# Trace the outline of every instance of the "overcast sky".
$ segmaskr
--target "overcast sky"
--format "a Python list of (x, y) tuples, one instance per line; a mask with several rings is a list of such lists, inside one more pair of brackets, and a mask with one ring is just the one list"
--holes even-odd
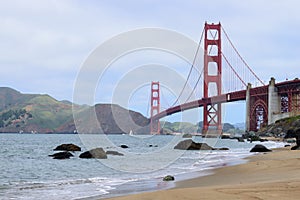
[[(73, 95), (74, 83), (82, 65), (92, 51), (104, 42), (116, 35), (139, 28), (154, 27), (176, 31), (197, 42), (200, 37), (205, 21), (218, 23), (220, 21), (242, 56), (263, 81), (268, 82), (271, 76), (275, 77), (278, 81), (299, 77), (300, 51), (300, 18), (298, 1), (290, 0), (283, 0), (265, 2), (257, 0), (253, 0), (248, 2), (235, 0), (221, 1), (208, 1), (196, 0), (192, 1), (166, 0), (129, 0), (125, 1), (103, 0), (99, 1), (93, 0), (71, 0), (44, 1), (34, 0), (0, 0), (0, 86), (8, 86), (25, 93), (47, 93), (59, 100), (72, 100)], [(128, 106), (131, 108), (146, 114), (148, 105), (146, 98), (142, 91), (136, 90), (133, 95), (135, 99), (131, 99)], [(96, 94), (95, 101), (100, 103), (111, 102), (111, 91), (114, 86), (110, 80), (104, 78), (101, 88), (101, 92)], [(142, 56), (137, 55), (119, 62), (114, 66), (127, 66), (130, 60), (137, 65), (148, 64), (153, 57), (160, 57), (160, 55), (152, 52), (144, 61)], [(239, 122), (244, 116), (243, 111), (233, 116), (226, 115), (226, 120), (230, 122)], [(180, 72), (182, 76), (187, 76), (189, 66), (178, 59), (177, 66), (184, 65)], [(164, 103), (165, 108), (173, 102), (166, 102), (171, 101), (172, 91), (165, 91), (168, 100)], [(112, 80), (117, 77), (113, 73), (108, 75)], [(140, 90), (148, 90), (147, 86), (140, 86)], [(168, 55), (162, 55), (163, 60), (168, 60)], [(239, 108), (243, 107), (243, 103), (238, 103)], [(177, 59), (172, 58), (172, 63)]]

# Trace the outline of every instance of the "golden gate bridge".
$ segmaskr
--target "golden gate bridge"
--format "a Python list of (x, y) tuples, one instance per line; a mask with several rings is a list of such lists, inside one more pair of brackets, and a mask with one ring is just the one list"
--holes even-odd
[[(153, 81), (151, 85), (150, 129), (152, 134), (159, 134), (161, 129), (159, 120), (163, 117), (194, 108), (203, 107), (203, 124), (202, 135), (209, 135), (214, 136), (222, 134), (222, 104), (229, 102), (241, 101), (242, 100), (246, 101), (246, 131), (256, 131), (264, 125), (273, 123), (279, 119), (300, 114), (300, 80), (298, 79), (276, 83), (274, 78), (271, 78), (268, 84), (265, 84), (246, 62), (242, 57), (233, 44), (228, 35), (220, 23), (216, 24), (211, 24), (205, 23), (194, 59), (189, 71), (186, 81), (180, 93), (174, 103), (167, 109), (161, 111), (160, 86), (159, 81)], [(183, 103), (179, 103), (179, 100), (183, 95), (188, 85), (193, 85), (192, 90)], [(203, 56), (203, 65), (202, 69), (195, 68), (196, 59)], [(194, 100), (190, 100), (193, 94), (202, 94)], [(201, 46), (203, 49), (203, 55), (199, 54)]]

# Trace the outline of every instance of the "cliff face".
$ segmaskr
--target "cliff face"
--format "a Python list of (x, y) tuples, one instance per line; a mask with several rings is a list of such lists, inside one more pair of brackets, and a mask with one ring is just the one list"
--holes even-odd
[[(72, 133), (79, 128), (79, 129), (83, 129), (79, 132), (95, 133), (99, 133), (99, 132), (108, 134), (115, 133), (127, 133), (131, 130), (138, 132), (139, 129), (146, 126), (146, 131), (149, 120), (139, 113), (125, 109), (117, 105), (105, 104), (98, 104), (94, 106), (75, 106), (77, 107), (75, 115), (77, 120), (76, 127), (74, 122), (72, 108), (72, 103), (65, 101), (58, 101), (50, 96), (49, 95), (29, 94), (23, 94), (10, 88), (0, 87), (0, 132), (27, 132), (50, 133)], [(98, 122), (93, 122), (91, 116), (96, 112)], [(101, 128), (99, 130), (99, 123)]]

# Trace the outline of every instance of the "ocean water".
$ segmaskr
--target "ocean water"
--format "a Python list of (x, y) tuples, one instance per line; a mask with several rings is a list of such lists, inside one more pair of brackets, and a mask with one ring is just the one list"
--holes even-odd
[[(163, 182), (162, 177), (169, 174), (175, 176), (176, 180), (180, 180), (197, 176), (203, 176), (209, 174), (213, 168), (245, 162), (244, 158), (250, 155), (249, 151), (257, 143), (241, 143), (234, 140), (208, 139), (193, 136), (194, 141), (206, 143), (214, 147), (228, 147), (230, 151), (190, 151), (174, 150), (173, 148), (179, 141), (184, 139), (178, 136), (168, 136), (158, 135), (154, 136), (102, 135), (38, 134), (0, 134), (0, 199), (23, 199), (29, 200), (45, 198), (50, 199), (99, 199), (113, 196), (168, 188), (174, 186), (174, 182)], [(81, 159), (77, 156), (82, 152), (75, 152), (74, 157), (64, 160), (56, 160), (47, 156), (54, 153), (53, 149), (63, 143), (73, 143), (82, 147), (82, 151), (88, 150), (95, 147), (102, 147), (106, 150), (115, 150), (122, 152), (125, 156), (117, 156), (109, 155), (106, 160), (92, 159)], [(269, 148), (283, 147), (284, 143), (264, 142), (263, 144)], [(120, 148), (121, 143), (130, 147), (126, 149)]]

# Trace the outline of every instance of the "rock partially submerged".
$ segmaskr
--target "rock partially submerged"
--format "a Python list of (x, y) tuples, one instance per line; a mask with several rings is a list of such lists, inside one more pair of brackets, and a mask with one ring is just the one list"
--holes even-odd
[(79, 155), (81, 156), (78, 157), (82, 158), (86, 158), (87, 159), (91, 158), (102, 159), (107, 159), (107, 155), (105, 151), (104, 152), (103, 148), (96, 148), (85, 152)]
[(189, 140), (180, 141), (174, 148), (174, 149), (187, 150), (212, 150), (213, 148), (205, 143), (197, 143), (192, 140), (193, 139), (187, 139)]
[(59, 152), (52, 155), (48, 155), (51, 157), (53, 157), (53, 159), (70, 159), (68, 158), (73, 157), (73, 154), (67, 151), (63, 152)]
[(174, 149), (185, 150), (230, 150), (227, 148), (214, 148), (205, 143), (197, 143), (192, 140), (193, 139), (187, 139), (189, 140), (180, 141), (174, 148)]
[(106, 151), (107, 156), (108, 155), (112, 155), (123, 156), (125, 155), (117, 151), (113, 151), (109, 150), (110, 151)]
[(62, 144), (58, 146), (53, 150), (56, 151), (81, 151), (81, 148), (78, 146), (74, 144)]
[(194, 136), (192, 134), (186, 133), (184, 134), (183, 134), (182, 138), (192, 138)]
[(174, 181), (175, 180), (174, 176), (168, 175), (164, 177), (163, 180), (164, 181)]
[(254, 146), (250, 151), (251, 152), (268, 152), (273, 151), (267, 148), (263, 145), (258, 144)]
[(126, 145), (123, 144), (119, 146), (122, 148), (130, 148)]

